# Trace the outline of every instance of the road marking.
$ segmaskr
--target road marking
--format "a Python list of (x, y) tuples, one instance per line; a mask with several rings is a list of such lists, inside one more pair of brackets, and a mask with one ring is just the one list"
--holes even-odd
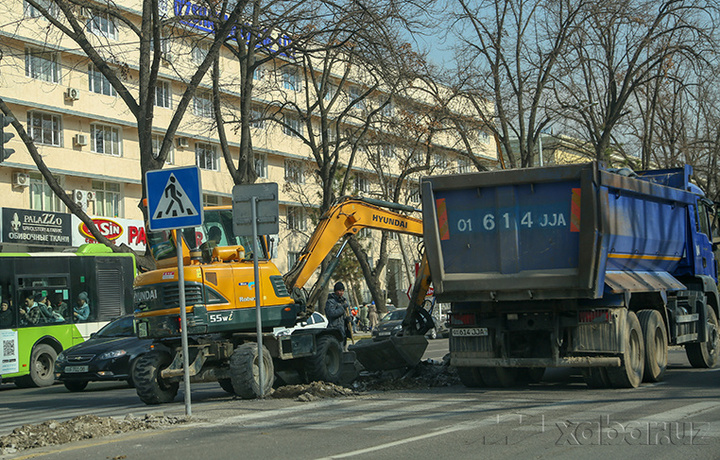
[[(380, 424), (374, 424), (370, 427), (366, 427), (365, 430), (372, 431), (380, 431), (393, 430), (405, 428), (428, 423), (430, 420), (439, 418), (437, 413), (430, 413), (422, 415), (415, 415), (415, 418), (409, 419), (396, 420)], [(392, 411), (386, 417), (383, 413), (383, 418), (400, 415), (411, 414), (415, 412), (426, 412), (439, 407), (444, 407), (447, 409), (447, 403), (443, 400), (438, 402), (419, 405)], [(473, 412), (502, 409), (504, 405), (497, 403), (488, 403), (484, 404), (460, 408), (461, 410), (446, 410), (439, 416), (444, 417), (452, 416), (464, 411)]]
[(638, 419), (637, 422), (645, 423), (650, 422), (676, 422), (692, 416), (696, 416), (720, 407), (720, 402), (705, 401), (707, 402), (701, 402), (658, 413)]

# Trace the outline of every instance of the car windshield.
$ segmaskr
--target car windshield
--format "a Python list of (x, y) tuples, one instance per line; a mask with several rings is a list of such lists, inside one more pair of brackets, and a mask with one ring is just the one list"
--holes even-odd
[(386, 314), (381, 320), (383, 322), (389, 321), (400, 320), (404, 319), (406, 311), (402, 309), (397, 309)]
[(130, 337), (135, 335), (133, 327), (133, 316), (127, 316), (115, 320), (109, 323), (100, 330), (96, 335), (96, 337)]

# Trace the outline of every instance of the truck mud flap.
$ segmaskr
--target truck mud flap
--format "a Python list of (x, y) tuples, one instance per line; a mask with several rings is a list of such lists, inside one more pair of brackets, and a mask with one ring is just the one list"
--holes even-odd
[(403, 336), (401, 337), (393, 336), (385, 340), (377, 341), (370, 339), (364, 339), (347, 348), (355, 353), (358, 361), (369, 371), (379, 371), (412, 367), (419, 363), (427, 347), (428, 341), (424, 336), (418, 335), (416, 336)]

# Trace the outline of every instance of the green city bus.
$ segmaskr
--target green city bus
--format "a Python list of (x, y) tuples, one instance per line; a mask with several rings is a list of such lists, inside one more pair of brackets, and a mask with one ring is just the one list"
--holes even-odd
[[(79, 247), (76, 252), (46, 253), (0, 253), (0, 302), (8, 304), (0, 306), (0, 378), (2, 382), (13, 381), (19, 387), (50, 386), (54, 380), (54, 365), (57, 355), (63, 350), (82, 342), (112, 319), (132, 312), (133, 296), (132, 284), (136, 273), (135, 259), (132, 253), (113, 253), (111, 249), (101, 244), (86, 244)], [(46, 298), (47, 302), (37, 303), (38, 298)], [(40, 307), (41, 314), (29, 310)]]

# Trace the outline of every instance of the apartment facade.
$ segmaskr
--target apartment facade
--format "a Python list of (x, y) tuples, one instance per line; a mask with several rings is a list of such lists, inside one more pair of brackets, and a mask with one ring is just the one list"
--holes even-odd
[[(105, 235), (140, 252), (145, 250), (145, 230), (138, 204), (142, 196), (139, 140), (136, 120), (115, 89), (78, 46), (50, 25), (38, 11), (23, 0), (9, 0), (0, 29), (2, 54), (0, 65), (0, 95), (33, 140), (43, 160), (66, 193), (84, 207)], [(60, 251), (94, 240), (79, 219), (71, 214), (49, 186), (17, 134), (6, 146), (16, 151), (0, 165), (2, 252)], [(302, 140), (302, 123), (290, 124), (290, 113), (283, 125), (259, 119), (252, 126), (255, 167), (259, 182), (278, 182), (280, 190), (281, 229), (273, 259), (283, 273), (289, 269), (312, 232), (318, 185), (313, 171), (318, 168), (306, 144)], [(200, 85), (174, 137), (165, 167), (197, 165), (201, 170), (204, 205), (230, 205), (233, 185), (213, 124), (209, 75)], [(172, 38), (180, 34), (171, 34), (162, 44), (163, 54), (158, 83), (154, 90), (153, 148), (158, 149), (185, 88), (184, 82), (206, 55), (208, 43), (198, 39)], [(127, 27), (90, 8), (79, 14), (93, 43), (112, 50), (117, 58), (113, 64), (128, 90), (138, 92), (137, 44)], [(280, 62), (265, 66), (256, 76), (256, 112), (261, 112), (279, 92), (302, 95), (302, 71), (293, 72), (290, 60)], [(415, 247), (414, 241), (393, 235), (390, 239), (388, 276), (398, 291), (403, 291), (410, 281), (409, 267), (415, 261), (401, 250)], [(354, 161), (352, 193), (383, 198), (378, 170), (367, 161)], [(470, 163), (461, 153), (446, 146), (452, 143), (446, 139), (438, 144), (433, 163), (435, 173), (470, 172)], [(391, 176), (399, 174), (398, 147), (390, 144), (380, 147), (389, 169), (380, 173)], [(222, 50), (221, 70), (227, 81), (235, 80), (240, 68), (231, 54)], [(483, 161), (492, 166), (496, 161), (493, 139), (481, 136)], [(177, 4), (161, 2), (164, 14), (171, 15), (193, 10), (187, 1), (176, 0)], [(139, 24), (140, 4), (135, 2), (117, 2), (127, 16)], [(228, 129), (228, 144), (235, 164), (239, 155), (240, 137)], [(363, 83), (359, 78), (343, 87), (338, 79), (337, 88), (351, 99)], [(407, 179), (406, 201), (419, 206), (414, 176)], [(366, 232), (371, 255), (376, 253), (379, 232)], [(233, 90), (224, 92), (225, 110), (232, 110)], [(196, 27), (185, 26), (185, 36), (205, 33)]]

